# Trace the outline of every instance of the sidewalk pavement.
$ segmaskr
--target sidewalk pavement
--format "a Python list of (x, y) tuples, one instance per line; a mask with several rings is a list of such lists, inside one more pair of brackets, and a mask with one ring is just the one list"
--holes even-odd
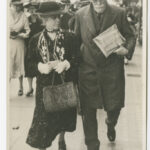
[[(99, 129), (98, 133), (101, 144), (100, 150), (145, 150), (144, 146), (145, 144), (145, 115), (144, 116), (145, 108), (145, 99), (142, 99), (142, 90), (143, 86), (141, 74), (142, 72), (142, 48), (137, 45), (133, 59), (125, 68), (126, 80), (126, 106), (121, 112), (118, 125), (116, 127), (117, 133), (117, 137), (115, 143), (110, 143), (107, 138), (106, 131), (107, 133), (107, 128), (105, 124), (105, 120), (106, 114), (103, 110), (98, 110), (97, 114), (98, 124)], [(35, 96), (28, 98), (24, 96), (20, 97), (17, 96), (18, 84), (18, 80), (12, 80), (10, 86), (10, 98), (8, 101), (8, 115), (9, 113), (8, 122), (8, 142), (7, 147), (8, 145), (8, 150), (36, 150), (25, 143), (29, 128), (32, 120), (35, 103)], [(78, 116), (77, 121), (77, 128), (75, 132), (71, 133), (66, 133), (67, 150), (86, 150), (86, 147), (84, 143), (84, 137), (81, 116)], [(53, 145), (46, 150), (58, 150), (58, 136), (53, 143)], [(26, 93), (28, 87), (26, 79), (24, 81), (24, 89)], [(35, 86), (35, 79), (34, 81), (34, 88)]]

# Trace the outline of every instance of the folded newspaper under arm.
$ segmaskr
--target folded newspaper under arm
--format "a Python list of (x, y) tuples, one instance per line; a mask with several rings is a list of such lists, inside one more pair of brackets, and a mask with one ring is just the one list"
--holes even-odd
[(93, 40), (95, 43), (105, 56), (106, 58), (121, 46), (125, 43), (126, 40), (125, 39), (121, 34), (118, 29), (116, 24), (113, 25), (103, 32), (93, 39)]

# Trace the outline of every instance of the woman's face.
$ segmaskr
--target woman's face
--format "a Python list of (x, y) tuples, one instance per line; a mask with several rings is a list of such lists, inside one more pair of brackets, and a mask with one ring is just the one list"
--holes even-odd
[(60, 15), (54, 15), (52, 16), (44, 17), (44, 23), (47, 29), (53, 30), (54, 29), (59, 29), (60, 25)]
[(93, 0), (90, 2), (92, 2), (94, 9), (97, 13), (103, 13), (105, 11), (107, 2), (105, 1), (107, 0)]

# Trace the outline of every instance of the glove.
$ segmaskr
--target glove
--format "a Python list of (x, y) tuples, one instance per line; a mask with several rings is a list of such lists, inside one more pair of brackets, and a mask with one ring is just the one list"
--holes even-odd
[(54, 68), (56, 72), (60, 74), (61, 73), (64, 71), (67, 71), (70, 67), (70, 63), (66, 60), (62, 61), (64, 62), (59, 62)]
[(12, 39), (16, 39), (18, 37), (10, 35), (11, 40)]
[(128, 51), (125, 47), (121, 46), (113, 53), (116, 53), (118, 55), (124, 56), (128, 54)]
[(47, 64), (44, 64), (40, 62), (39, 64), (38, 62), (38, 69), (40, 73), (45, 74), (49, 74), (52, 70), (51, 64), (50, 66), (47, 62)]
[(48, 63), (54, 70), (55, 65), (56, 67), (57, 65), (60, 61), (56, 60), (54, 61), (49, 61)]

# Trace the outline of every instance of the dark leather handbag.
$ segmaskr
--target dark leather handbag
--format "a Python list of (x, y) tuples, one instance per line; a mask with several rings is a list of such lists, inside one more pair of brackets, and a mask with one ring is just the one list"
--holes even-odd
[(63, 84), (55, 85), (54, 84), (55, 73), (54, 72), (52, 79), (52, 85), (45, 87), (44, 86), (43, 93), (43, 99), (44, 105), (46, 112), (54, 112), (63, 111), (68, 109), (77, 107), (78, 103), (78, 95), (77, 86), (75, 86), (73, 82), (65, 82), (61, 74), (60, 76)]

